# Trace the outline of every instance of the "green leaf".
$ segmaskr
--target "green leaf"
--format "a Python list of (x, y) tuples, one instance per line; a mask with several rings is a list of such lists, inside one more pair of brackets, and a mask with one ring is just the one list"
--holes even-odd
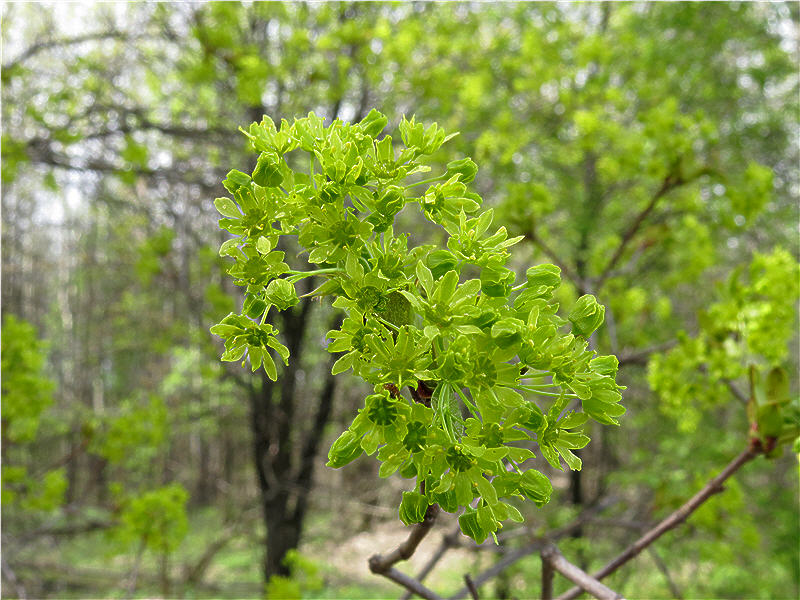
[(277, 372), (275, 364), (270, 354), (268, 352), (263, 354), (263, 366), (266, 373), (269, 379), (273, 382), (277, 380)]
[(220, 197), (215, 200), (214, 204), (218, 212), (224, 216), (235, 219), (242, 219), (242, 214), (239, 210), (238, 206), (230, 199), (226, 197)]

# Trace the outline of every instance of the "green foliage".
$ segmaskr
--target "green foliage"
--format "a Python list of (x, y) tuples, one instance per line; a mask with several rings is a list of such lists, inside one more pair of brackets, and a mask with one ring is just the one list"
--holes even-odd
[(694, 430), (699, 419), (699, 408), (709, 403), (720, 403), (731, 396), (727, 386), (733, 380), (749, 377), (750, 401), (750, 421), (761, 436), (780, 438), (781, 442), (792, 441), (800, 430), (800, 407), (796, 399), (791, 402), (788, 379), (782, 365), (788, 360), (788, 343), (796, 328), (795, 308), (800, 294), (798, 290), (798, 264), (787, 251), (779, 249), (769, 254), (756, 254), (748, 270), (736, 269), (719, 291), (719, 299), (700, 315), (698, 333), (694, 337), (681, 333), (678, 344), (668, 352), (653, 355), (648, 366), (649, 383), (659, 396), (661, 410), (678, 418), (681, 429)]
[(39, 511), (51, 511), (61, 504), (67, 486), (64, 468), (49, 469), (31, 469), (23, 458), (36, 442), (43, 414), (53, 403), (52, 392), (53, 382), (45, 372), (45, 366), (47, 343), (38, 339), (34, 327), (29, 323), (9, 314), (4, 317), (2, 325), (1, 376), (2, 398), (2, 441), (4, 452), (4, 462), (2, 472), (2, 502), (4, 506), (17, 506), (24, 510)]
[[(449, 162), (443, 174), (423, 180), (412, 176), (432, 170), (426, 160), (449, 138), (440, 127), (402, 119), (399, 128), (402, 145), (395, 145), (389, 134), (379, 138), (388, 120), (375, 110), (359, 123), (332, 122), (328, 127), (315, 114), (276, 126), (267, 116), (244, 132), (259, 157), (252, 175), (232, 169), (223, 183), (233, 197), (215, 200), (221, 226), (235, 236), (221, 245), (220, 253), (236, 260), (228, 272), (247, 291), (242, 314), (231, 313), (210, 330), (225, 340), (224, 360), (248, 360), (253, 371), (262, 365), (271, 380), (278, 376), (271, 349), (288, 364), (288, 351), (278, 340), (279, 331), (267, 322), (270, 309), (287, 310), (299, 301), (293, 284), (309, 276), (326, 279), (311, 295), (336, 297), (332, 304), (348, 314), (339, 330), (329, 332), (329, 352), (343, 353), (331, 369), (336, 374), (349, 370), (375, 387), (351, 425), (331, 447), (328, 465), (339, 468), (363, 454), (377, 454), (382, 478), (397, 472), (417, 480), (417, 491), (404, 494), (399, 517), (406, 523), (421, 521), (428, 505), (436, 503), (451, 513), (466, 509), (460, 520), (463, 532), (481, 542), (507, 519), (522, 520), (516, 508), (503, 499), (526, 496), (539, 505), (548, 502), (552, 487), (544, 475), (523, 465), (535, 455), (518, 443), (535, 441), (544, 458), (555, 468), (579, 469), (582, 463), (572, 451), (590, 442), (582, 430), (589, 418), (611, 425), (625, 412), (616, 380), (617, 359), (612, 356), (597, 357), (588, 348), (588, 338), (603, 322), (604, 310), (590, 294), (579, 299), (566, 320), (558, 316), (553, 294), (560, 284), (560, 270), (551, 264), (530, 268), (524, 282), (515, 286), (516, 274), (508, 267), (509, 249), (522, 238), (509, 238), (504, 227), (492, 230), (493, 210), (480, 212), (481, 197), (467, 188), (478, 168), (469, 157)], [(395, 217), (410, 205), (447, 235), (446, 245), (409, 247), (409, 234), (394, 234)], [(289, 236), (295, 236), (313, 269), (293, 271), (284, 260)], [(399, 395), (404, 386), (412, 390), (413, 402)], [(581, 404), (583, 413), (570, 409), (573, 401)], [(571, 334), (562, 329), (571, 322)]]
[(107, 460), (112, 464), (119, 464), (131, 468), (148, 464), (156, 458), (165, 440), (168, 431), (167, 420), (167, 409), (163, 400), (155, 395), (144, 401), (127, 401), (122, 403), (117, 414), (104, 419), (99, 423), (89, 446), (89, 450)]
[(36, 332), (31, 324), (12, 315), (6, 315), (3, 320), (2, 329), (2, 378), (3, 424), (2, 434), (4, 443), (20, 443), (32, 441), (36, 436), (42, 414), (52, 403), (52, 394), (53, 382), (45, 373), (46, 343), (37, 339)]
[(309, 597), (308, 594), (316, 595), (323, 589), (324, 583), (319, 571), (318, 565), (295, 549), (290, 549), (283, 561), (289, 568), (290, 575), (288, 577), (277, 575), (273, 575), (266, 584), (266, 600), (300, 600), (304, 597)]
[(187, 533), (188, 525), (186, 512), (187, 492), (180, 484), (171, 484), (161, 488), (122, 498), (119, 525), (113, 531), (114, 537), (123, 545), (137, 544), (142, 547), (158, 553), (168, 553), (175, 550)]

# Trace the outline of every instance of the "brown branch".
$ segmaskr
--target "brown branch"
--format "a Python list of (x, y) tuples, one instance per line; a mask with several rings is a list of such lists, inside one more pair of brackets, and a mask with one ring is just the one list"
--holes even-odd
[(444, 599), (415, 579), (390, 566), (386, 571), (381, 572), (380, 574), (407, 589), (411, 592), (427, 600), (444, 600)]
[(474, 583), (469, 574), (465, 574), (464, 577), (465, 584), (471, 596), (472, 600), (479, 600), (479, 596), (478, 591)]
[(562, 260), (558, 256), (536, 233), (532, 227), (531, 230), (524, 234), (525, 239), (529, 240), (543, 252), (547, 258), (551, 260), (554, 264), (560, 268), (562, 273), (576, 285), (580, 290), (588, 290), (589, 287), (585, 281)]
[[(688, 501), (640, 538), (600, 570), (593, 574), (594, 579), (601, 580), (621, 567), (653, 543), (666, 532), (676, 527), (686, 520), (690, 515), (713, 495), (723, 490), (722, 484), (745, 464), (757, 456), (761, 450), (756, 445), (751, 445), (728, 464), (721, 473), (712, 479)], [(582, 591), (578, 588), (573, 588), (560, 596), (556, 600), (571, 600), (578, 597)]]
[[(546, 537), (534, 539), (530, 544), (509, 553), (489, 568), (473, 578), (474, 585), (479, 586), (491, 579), (516, 562), (536, 552), (540, 552), (546, 545), (570, 535), (594, 515), (604, 510), (618, 501), (614, 498), (610, 498), (587, 509), (570, 523), (551, 532)], [(465, 596), (468, 592), (468, 588), (464, 587), (450, 596), (450, 600), (456, 600)]]
[(408, 538), (394, 550), (384, 557), (378, 554), (376, 554), (369, 558), (369, 567), (372, 573), (382, 574), (396, 563), (403, 560), (407, 560), (412, 556), (419, 544), (430, 531), (435, 521), (439, 511), (439, 506), (435, 504), (429, 506), (422, 522), (418, 523), (413, 526)]
[(678, 341), (674, 339), (648, 347), (624, 353), (618, 357), (620, 366), (627, 365), (646, 365), (651, 355), (658, 352), (662, 352), (668, 350), (677, 345)]
[[(440, 545), (428, 561), (419, 572), (416, 579), (421, 583), (428, 576), (433, 569), (444, 556), (449, 549), (458, 546), (458, 539), (461, 534), (460, 528), (457, 524), (453, 531), (443, 536)], [(401, 600), (408, 600), (412, 596), (411, 592), (407, 592), (402, 596)]]
[(580, 586), (581, 588), (600, 600), (621, 600), (623, 597), (583, 571), (583, 570), (568, 561), (554, 545), (550, 544), (545, 547), (541, 552), (541, 558), (543, 562), (548, 562), (553, 569)]
[(599, 290), (623, 255), (627, 247), (656, 206), (659, 200), (665, 196), (668, 192), (684, 183), (682, 177), (669, 174), (663, 181), (659, 188), (652, 197), (646, 206), (636, 217), (625, 232), (620, 243), (606, 266), (601, 273), (597, 281), (595, 288)]
[(391, 552), (385, 556), (375, 554), (369, 558), (368, 563), (371, 572), (388, 578), (423, 598), (440, 600), (439, 596), (424, 586), (420, 581), (393, 568), (393, 565), (400, 561), (409, 559), (414, 553), (419, 544), (431, 530), (440, 509), (438, 505), (429, 505), (422, 522), (414, 525), (407, 539)]
[(552, 600), (553, 594), (553, 585), (554, 571), (550, 561), (542, 559), (541, 562), (541, 569), (542, 589), (541, 594), (542, 600)]

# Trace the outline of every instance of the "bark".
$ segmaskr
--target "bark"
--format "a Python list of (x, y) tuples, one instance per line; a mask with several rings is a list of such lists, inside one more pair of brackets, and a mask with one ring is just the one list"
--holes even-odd
[[(311, 490), (315, 463), (324, 428), (330, 419), (335, 388), (335, 380), (331, 375), (327, 377), (317, 401), (317, 408), (310, 428), (304, 429), (294, 414), (299, 394), (297, 377), (302, 361), (302, 351), (313, 301), (306, 297), (293, 310), (283, 313), (281, 331), (290, 353), (290, 364), (282, 370), (278, 382), (271, 382), (261, 370), (261, 385), (253, 387), (250, 395), (251, 407), (251, 425), (253, 436), (253, 454), (259, 486), (260, 502), (267, 533), (263, 571), (266, 582), (273, 575), (289, 576), (289, 568), (283, 563), (287, 553), (299, 545)], [(294, 447), (299, 447), (301, 452), (293, 452)]]

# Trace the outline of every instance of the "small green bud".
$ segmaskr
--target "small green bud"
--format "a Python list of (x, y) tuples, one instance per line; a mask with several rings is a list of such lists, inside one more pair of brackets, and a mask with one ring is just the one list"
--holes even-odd
[(416, 492), (411, 491), (407, 491), (402, 493), (402, 499), (399, 510), (399, 515), (402, 522), (406, 525), (410, 525), (414, 523), (419, 523), (423, 521), (428, 507), (428, 501), (426, 497)]
[(364, 452), (360, 444), (361, 438), (349, 429), (342, 433), (338, 439), (332, 445), (328, 454), (328, 462), (326, 466), (334, 468), (339, 468), (348, 464), (360, 456)]
[(603, 323), (604, 319), (605, 307), (599, 304), (593, 295), (588, 294), (579, 298), (568, 317), (573, 326), (572, 330), (573, 334), (582, 336), (587, 338)]
[(529, 287), (534, 288), (540, 286), (545, 286), (555, 288), (559, 286), (561, 281), (560, 274), (560, 268), (551, 264), (543, 264), (529, 268), (526, 273), (527, 283)]
[(361, 129), (364, 134), (374, 138), (381, 133), (388, 123), (388, 118), (377, 110), (372, 109), (368, 115), (363, 120), (359, 122)]
[(590, 365), (593, 370), (599, 374), (609, 376), (613, 378), (615, 377), (619, 366), (619, 362), (616, 356), (610, 355), (603, 355), (595, 358), (590, 361)]
[(541, 506), (549, 502), (552, 491), (552, 485), (547, 477), (535, 469), (530, 469), (521, 475), (519, 482), (519, 491), (525, 496), (534, 502), (537, 506)]
[(433, 275), (434, 279), (439, 279), (447, 272), (455, 269), (458, 264), (457, 258), (448, 250), (439, 249), (434, 251), (429, 254), (426, 260), (427, 264)]
[(481, 288), (482, 292), (491, 297), (506, 297), (511, 292), (511, 288), (514, 280), (514, 273), (498, 263), (491, 263), (483, 268), (480, 275)]
[(468, 183), (474, 180), (478, 170), (477, 164), (473, 162), (471, 158), (465, 156), (465, 158), (447, 163), (447, 169), (445, 177), (448, 179), (456, 174), (460, 174), (461, 176), (459, 180), (463, 183)]
[(285, 310), (297, 304), (299, 301), (294, 285), (285, 279), (273, 279), (266, 288), (266, 296), (267, 300), (278, 308), (278, 310)]
[(223, 186), (232, 194), (240, 188), (249, 186), (251, 179), (249, 175), (235, 169), (228, 172), (226, 178), (223, 182)]
[(477, 510), (469, 509), (465, 513), (459, 516), (458, 520), (461, 531), (466, 535), (474, 540), (479, 544), (486, 540), (489, 534), (489, 533), (482, 528), (479, 522)]
[(259, 157), (256, 167), (253, 172), (252, 178), (255, 183), (263, 187), (277, 187), (282, 183), (283, 179), (278, 163), (267, 153), (262, 153)]

